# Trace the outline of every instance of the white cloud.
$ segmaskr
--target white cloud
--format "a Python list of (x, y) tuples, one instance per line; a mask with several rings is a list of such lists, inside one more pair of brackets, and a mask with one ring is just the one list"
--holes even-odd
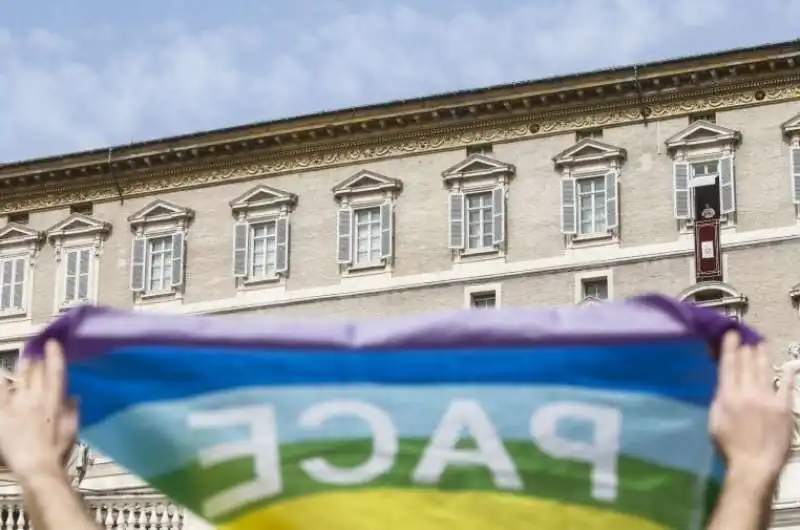
[(350, 3), (323, 1), (290, 14), (271, 7), (238, 24), (193, 32), (178, 22), (167, 22), (155, 28), (134, 28), (133, 39), (116, 39), (114, 26), (101, 26), (76, 34), (61, 34), (53, 28), (34, 28), (20, 34), (0, 27), (0, 161), (96, 147), (335, 108), (591, 69), (787, 38), (793, 35), (791, 11), (799, 9), (793, 0), (771, 0), (749, 3), (739, 0), (580, 0), (480, 3), (480, 10), (456, 3), (449, 13), (420, 10), (401, 3), (369, 3), (365, 9), (346, 11)]

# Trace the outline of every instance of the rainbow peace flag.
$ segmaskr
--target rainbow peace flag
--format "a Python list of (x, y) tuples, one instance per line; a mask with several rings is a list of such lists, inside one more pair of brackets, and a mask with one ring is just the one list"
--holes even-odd
[(221, 530), (348, 530), (631, 529), (701, 529), (716, 499), (724, 470), (707, 437), (706, 422), (716, 380), (714, 352), (724, 331), (738, 328), (748, 343), (760, 340), (756, 334), (721, 314), (649, 295), (625, 302), (556, 309), (463, 311), (429, 316), (346, 323), (277, 320), (271, 318), (175, 316), (84, 307), (62, 316), (28, 344), (26, 354), (39, 355), (47, 338), (61, 340), (67, 353), (70, 392), (80, 397), (83, 439)]

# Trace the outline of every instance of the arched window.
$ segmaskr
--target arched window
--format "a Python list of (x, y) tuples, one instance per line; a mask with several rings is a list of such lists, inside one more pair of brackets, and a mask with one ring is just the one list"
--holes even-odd
[(702, 307), (707, 307), (715, 309), (728, 316), (738, 320), (742, 318), (747, 306), (747, 297), (731, 286), (723, 282), (703, 282), (694, 285), (681, 292), (677, 297), (682, 301), (688, 301)]

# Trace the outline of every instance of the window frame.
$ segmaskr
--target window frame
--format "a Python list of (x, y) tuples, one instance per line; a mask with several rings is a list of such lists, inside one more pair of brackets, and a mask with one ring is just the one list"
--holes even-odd
[(22, 260), (23, 271), (22, 294), (22, 307), (10, 307), (4, 310), (0, 310), (0, 320), (30, 320), (32, 312), (32, 301), (34, 289), (36, 263), (43, 243), (45, 239), (45, 234), (28, 226), (15, 223), (8, 223), (0, 231), (0, 261), (13, 260)]
[[(351, 240), (353, 243), (351, 247), (352, 254), (351, 259), (354, 268), (362, 268), (382, 266), (384, 258), (382, 251), (382, 235), (384, 229), (381, 208), (381, 204), (375, 205), (365, 205), (357, 206), (352, 208), (353, 215)], [(360, 253), (359, 244), (361, 235), (360, 230), (365, 227), (368, 228), (369, 235), (368, 258), (365, 262), (360, 262), (358, 257)], [(375, 227), (377, 227), (377, 248), (373, 248), (373, 240), (375, 236), (372, 232)], [(369, 213), (370, 217), (365, 223), (361, 223), (359, 216)], [(377, 257), (373, 259), (372, 255), (373, 251), (377, 251)], [(375, 213), (377, 214), (374, 220), (371, 215)]]
[[(605, 173), (586, 173), (588, 174), (577, 175), (573, 177), (575, 184), (576, 231), (576, 239), (582, 239), (602, 237), (607, 237), (609, 230), (607, 227), (607, 208), (608, 196), (606, 187), (608, 180)], [(603, 187), (602, 194), (603, 226), (602, 230), (593, 230), (589, 232), (583, 232), (582, 227), (583, 223), (581, 203), (582, 194), (580, 190), (581, 183), (602, 181)], [(593, 221), (592, 225), (596, 225), (597, 207), (596, 201), (593, 197)], [(593, 191), (592, 196), (594, 197), (598, 192)]]
[[(497, 243), (494, 236), (495, 211), (494, 198), (493, 196), (494, 188), (490, 189), (475, 189), (463, 192), (464, 230), (464, 254), (477, 254), (496, 251)], [(470, 214), (474, 211), (478, 212), (480, 216), (480, 220), (478, 224), (480, 232), (476, 235), (471, 231), (472, 224), (470, 220)], [(474, 208), (470, 207), (470, 199), (475, 197), (486, 198), (478, 207)], [(485, 231), (487, 210), (491, 228), (488, 233)], [(475, 236), (480, 243), (476, 246), (472, 246), (471, 241)], [(491, 243), (486, 244), (487, 237)]]
[[(618, 246), (621, 232), (620, 192), (622, 176), (622, 168), (627, 157), (626, 150), (593, 138), (584, 138), (553, 157), (554, 168), (561, 178), (560, 189), (560, 214), (561, 234), (567, 249), (609, 245)], [(581, 219), (579, 187), (582, 180), (604, 178), (605, 218), (605, 230), (588, 233), (581, 233)]]
[[(749, 302), (748, 297), (727, 283), (718, 281), (705, 281), (703, 282), (698, 282), (679, 293), (677, 298), (682, 301), (691, 303), (701, 307), (709, 308), (719, 310), (723, 310), (726, 316), (742, 321), (748, 308)], [(695, 301), (694, 298), (698, 295), (704, 293), (720, 293), (720, 297), (705, 301)]]
[[(134, 233), (131, 244), (130, 263), (130, 290), (136, 304), (160, 303), (174, 301), (182, 301), (186, 286), (186, 253), (189, 226), (194, 217), (194, 211), (160, 199), (152, 202), (127, 219)], [(158, 290), (151, 290), (152, 240), (170, 238), (172, 246), (171, 253), (171, 278), (170, 285)], [(135, 283), (137, 279), (137, 269), (141, 270), (141, 287)], [(141, 247), (141, 256), (137, 258), (137, 249)], [(176, 247), (181, 252), (178, 258), (175, 253)], [(174, 273), (178, 270), (177, 279)]]
[[(396, 254), (396, 204), (403, 187), (402, 181), (368, 170), (360, 170), (337, 184), (332, 191), (337, 204), (336, 225), (335, 256), (341, 278), (345, 279), (376, 275), (390, 277), (394, 269), (394, 262)], [(357, 212), (378, 209), (379, 237), (379, 259), (358, 263), (358, 239)]]
[(466, 285), (464, 288), (464, 296), (463, 305), (465, 309), (477, 309), (472, 305), (474, 296), (482, 296), (490, 293), (494, 295), (495, 305), (491, 308), (482, 308), (485, 309), (500, 309), (503, 305), (502, 283), (498, 282), (499, 283), (477, 284)]
[[(590, 303), (613, 301), (615, 296), (614, 289), (614, 268), (609, 268), (600, 270), (596, 269), (585, 270), (575, 273), (574, 278), (574, 303), (577, 305), (582, 305)], [(585, 288), (587, 284), (598, 281), (605, 281), (606, 285), (607, 297), (604, 299), (599, 299), (587, 294)]]
[[(0, 316), (4, 315), (13, 316), (27, 313), (26, 303), (27, 293), (27, 284), (29, 283), (31, 275), (27, 257), (24, 253), (0, 255)], [(5, 287), (4, 278), (6, 263), (12, 263), (11, 272), (9, 300), (10, 304), (8, 307), (3, 307), (2, 300), (5, 293)], [(15, 305), (14, 302), (17, 284), (19, 288), (20, 305)], [(22, 278), (20, 282), (15, 281), (16, 271), (21, 267), (22, 271)]]
[[(296, 195), (283, 190), (263, 185), (259, 185), (252, 188), (229, 203), (234, 220), (232, 239), (232, 276), (238, 290), (245, 291), (256, 288), (284, 286), (290, 270), (291, 216), (298, 199)], [(274, 224), (275, 250), (275, 267), (271, 274), (265, 267), (265, 275), (254, 276), (253, 230), (259, 226)], [(240, 230), (244, 230), (246, 235), (242, 237)]]
[[(8, 379), (13, 381), (15, 373), (16, 367), (18, 365), (20, 356), (20, 348), (4, 348), (0, 350), (0, 374), (4, 375)], [(7, 361), (8, 359), (13, 357), (13, 360), (9, 364)]]
[[(60, 294), (61, 294), (60, 301), (62, 307), (71, 307), (88, 303), (93, 302), (92, 287), (92, 279), (95, 273), (95, 267), (94, 260), (95, 248), (88, 246), (73, 246), (63, 248), (64, 260), (64, 266), (63, 275), (59, 275), (62, 284)], [(74, 295), (80, 295), (80, 282), (81, 276), (86, 276), (86, 292), (84, 297), (77, 296), (71, 299), (68, 286), (70, 255), (76, 255), (76, 262), (77, 268), (76, 272), (73, 276), (75, 279)], [(86, 263), (87, 269), (84, 273), (81, 269), (81, 256), (84, 252), (88, 255)]]
[[(47, 230), (46, 237), (54, 249), (56, 265), (56, 285), (53, 312), (57, 314), (73, 307), (87, 303), (97, 303), (99, 296), (99, 273), (100, 261), (105, 243), (111, 232), (111, 224), (81, 213), (73, 213)], [(89, 253), (89, 272), (87, 284), (87, 299), (82, 301), (68, 300), (66, 296), (68, 253), (87, 249)]]
[[(505, 260), (508, 243), (508, 198), (510, 183), (516, 173), (515, 166), (484, 155), (474, 154), (442, 172), (442, 177), (445, 188), (448, 192), (447, 201), (448, 207), (448, 247), (456, 265), (489, 259)], [(490, 194), (492, 213), (492, 244), (473, 248), (469, 247), (469, 238), (468, 197), (486, 193)], [(481, 240), (488, 234), (481, 234)]]
[[(736, 151), (742, 137), (741, 132), (707, 121), (697, 120), (665, 141), (666, 150), (673, 160), (672, 186), (673, 190), (673, 213), (680, 233), (690, 233), (694, 226), (694, 206), (693, 165), (718, 160), (717, 179), (720, 192), (720, 209), (719, 216), (721, 228), (735, 228), (738, 209), (737, 198)], [(725, 188), (729, 188), (728, 207), (723, 196)], [(710, 134), (695, 136), (701, 129)], [(687, 202), (685, 209), (682, 204), (684, 195)], [(723, 170), (723, 160), (727, 165), (727, 171)], [(724, 182), (726, 176), (731, 180), (728, 184)], [(685, 190), (683, 183), (686, 179)]]
[(789, 149), (789, 174), (791, 181), (791, 195), (795, 210), (795, 217), (800, 220), (800, 114), (798, 114), (781, 125), (781, 131)]

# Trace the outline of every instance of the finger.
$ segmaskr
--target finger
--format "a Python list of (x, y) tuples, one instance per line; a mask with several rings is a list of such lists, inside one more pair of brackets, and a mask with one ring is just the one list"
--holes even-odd
[(788, 362), (787, 362), (782, 366), (780, 384), (778, 388), (778, 394), (780, 402), (787, 404), (790, 408), (793, 404), (795, 391), (795, 379), (797, 374), (800, 369), (800, 360), (793, 360)]
[(38, 358), (32, 359), (26, 367), (25, 376), (26, 387), (34, 393), (40, 393), (44, 386), (44, 363), (43, 359)]
[(774, 387), (773, 382), (772, 383), (774, 375), (771, 365), (764, 343), (762, 342), (757, 345), (754, 349), (756, 375), (759, 388), (762, 388), (766, 391), (772, 392)]
[(15, 372), (16, 387), (19, 389), (26, 389), (29, 385), (29, 374), (32, 360), (30, 356), (24, 355), (26, 356), (21, 356), (17, 364)]
[(737, 355), (739, 370), (740, 384), (743, 389), (754, 390), (759, 389), (759, 380), (757, 356), (755, 349), (749, 345), (740, 345), (737, 351)]
[(62, 346), (56, 341), (51, 339), (45, 345), (45, 357), (43, 371), (44, 390), (46, 394), (48, 413), (55, 414), (63, 404), (64, 400), (64, 389), (65, 365)]
[(729, 392), (735, 392), (738, 385), (737, 366), (736, 354), (740, 341), (738, 333), (733, 331), (728, 331), (722, 339), (721, 346), (718, 373), (718, 393), (723, 394)]

